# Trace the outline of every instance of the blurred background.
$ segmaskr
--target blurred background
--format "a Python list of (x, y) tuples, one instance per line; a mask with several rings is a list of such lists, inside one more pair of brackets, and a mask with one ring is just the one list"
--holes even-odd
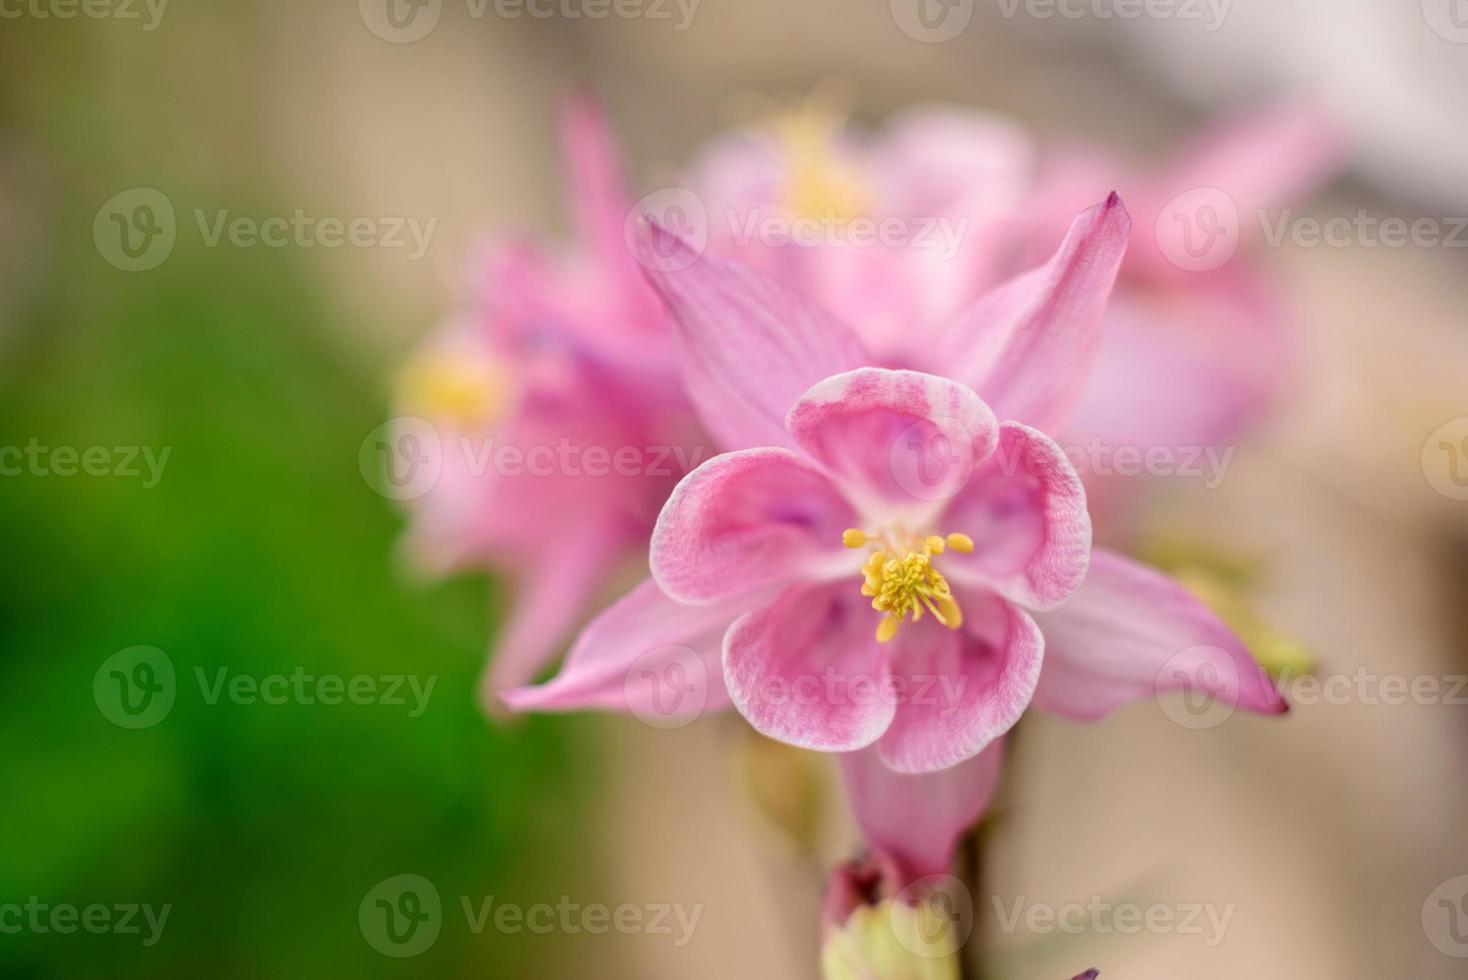
[[(471, 248), (488, 229), (565, 232), (552, 109), (577, 84), (599, 96), (620, 132), (639, 191), (663, 185), (704, 139), (771, 99), (795, 99), (834, 79), (867, 123), (913, 102), (945, 101), (1009, 114), (1047, 138), (1091, 140), (1152, 162), (1220, 111), (1290, 97), (1331, 108), (1347, 136), (1344, 173), (1299, 213), (1439, 219), (1468, 214), (1468, 9), (1456, 0), (1350, 5), (1315, 0), (978, 2), (686, 0), (593, 19), (585, 4), (335, 3), (0, 0), (0, 447), (104, 447), (107, 475), (20, 472), (0, 478), (0, 745), (0, 904), (169, 909), (158, 935), (114, 930), (0, 929), (0, 976), (118, 976), (813, 977), (823, 871), (856, 843), (826, 766), (755, 741), (732, 714), (666, 733), (624, 717), (537, 717), (505, 726), (484, 717), (474, 687), (504, 599), (486, 576), (427, 584), (406, 573), (395, 551), (403, 517), (362, 478), (357, 450), (386, 415), (392, 378), (407, 351), (463, 294)], [(978, 921), (1004, 978), (1067, 977), (1092, 964), (1111, 977), (1464, 977), (1468, 908), (1445, 936), (1430, 913), (1468, 869), (1468, 692), (1427, 704), (1357, 697), (1300, 706), (1283, 722), (1239, 718), (1209, 731), (1183, 731), (1148, 702), (1086, 727), (1042, 717), (1026, 727), (990, 837), (986, 888), (1002, 904), (1131, 901), (1234, 908), (1223, 942), (1174, 933), (1006, 934), (985, 900)], [(1468, 510), (1460, 473), (1423, 449), (1468, 412), (1468, 241), (1384, 248), (1358, 236), (1336, 247), (1284, 243), (1261, 256), (1299, 321), (1305, 356), (1283, 412), (1238, 452), (1223, 486), (1158, 492), (1155, 513), (1265, 560), (1259, 610), (1313, 652), (1322, 674), (1451, 678), (1466, 673)], [(562, 902), (702, 907), (693, 938), (475, 927), (461, 905)], [(196, 218), (290, 216), (400, 218), (431, 230), (422, 249), (213, 243)], [(427, 703), (310, 703), (207, 696), (194, 680), (295, 674), (435, 679)], [(358, 918), (374, 887), (401, 873), (429, 878), (444, 904), (437, 941), (413, 960), (383, 956)], [(166, 717), (133, 727), (104, 705), (110, 656), (155, 647), (179, 677)], [(98, 245), (109, 201), (140, 188), (164, 196), (177, 215), (176, 241), (157, 263)]]

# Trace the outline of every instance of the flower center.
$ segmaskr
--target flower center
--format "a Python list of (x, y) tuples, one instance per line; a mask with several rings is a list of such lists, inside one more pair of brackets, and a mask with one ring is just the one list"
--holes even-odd
[(808, 103), (779, 114), (773, 124), (787, 165), (786, 210), (797, 217), (844, 223), (864, 213), (867, 206), (867, 194), (856, 168), (842, 158), (837, 146), (837, 138), (844, 121), (842, 116), (813, 103)]
[(399, 403), (404, 411), (420, 415), (432, 421), (446, 423), (466, 431), (480, 431), (499, 421), (505, 414), (513, 398), (513, 386), (505, 368), (489, 355), (442, 349), (422, 352), (411, 361), (399, 379), (398, 391)]
[(962, 613), (945, 578), (933, 565), (933, 558), (948, 549), (961, 553), (972, 553), (975, 544), (967, 534), (957, 533), (922, 537), (899, 530), (873, 534), (857, 529), (848, 529), (842, 535), (843, 544), (851, 550), (871, 546), (872, 550), (862, 570), (865, 579), (860, 592), (873, 599), (872, 608), (883, 614), (876, 631), (877, 641), (885, 643), (893, 638), (902, 622), (909, 617), (916, 623), (928, 611), (944, 626), (954, 630), (962, 625)]

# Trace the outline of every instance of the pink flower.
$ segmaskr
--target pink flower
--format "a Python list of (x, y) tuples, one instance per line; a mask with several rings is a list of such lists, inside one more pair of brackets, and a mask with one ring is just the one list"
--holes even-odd
[(651, 227), (647, 254), (678, 259), (649, 275), (673, 313), (685, 382), (704, 423), (725, 445), (748, 447), (711, 460), (681, 482), (658, 520), (650, 555), (655, 584), (645, 584), (593, 622), (551, 684), (505, 694), (515, 708), (638, 707), (628, 671), (689, 653), (681, 666), (700, 665), (754, 727), (793, 744), (826, 751), (872, 750), (889, 770), (920, 773), (971, 760), (1006, 732), (1031, 702), (1073, 717), (1096, 718), (1125, 701), (1175, 687), (1200, 690), (1249, 709), (1278, 713), (1284, 704), (1234, 635), (1178, 584), (1118, 555), (1091, 551), (1084, 492), (1065, 455), (1043, 432), (1066, 424), (1094, 357), (1103, 309), (1127, 239), (1128, 218), (1115, 195), (1079, 217), (1052, 260), (983, 296), (943, 331), (916, 333), (907, 360), (934, 373), (879, 368), (851, 329), (810, 299), (763, 275), (711, 256), (678, 255), (679, 241)]
[(410, 429), (427, 421), (436, 436), (438, 477), (429, 490), (410, 502), (411, 522), (405, 546), (414, 563), (435, 573), (482, 565), (513, 576), (516, 590), (485, 680), (490, 705), (498, 707), (497, 691), (529, 682), (546, 666), (618, 572), (642, 553), (659, 508), (678, 478), (699, 461), (702, 442), (678, 377), (667, 320), (623, 239), (628, 203), (613, 148), (594, 105), (572, 100), (562, 117), (578, 248), (567, 255), (549, 255), (522, 241), (492, 246), (482, 268), (473, 307), (428, 339), (405, 370), (396, 407)]
[(1117, 447), (1198, 447), (1225, 444), (1258, 423), (1279, 398), (1295, 367), (1297, 340), (1292, 315), (1256, 258), (1273, 208), (1289, 207), (1325, 180), (1340, 163), (1337, 135), (1329, 120), (1311, 106), (1285, 105), (1231, 118), (1206, 130), (1158, 168), (1142, 171), (1096, 148), (1070, 147), (1042, 160), (1032, 200), (1015, 230), (1029, 244), (1027, 261), (1037, 260), (1076, 210), (1105, 188), (1119, 188), (1138, 220), (1107, 316), (1095, 364), (1066, 437)]
[(689, 183), (707, 204), (710, 249), (796, 287), (854, 328), (870, 351), (885, 361), (899, 360), (910, 347), (912, 330), (942, 327), (1000, 277), (1014, 243), (1001, 233), (1000, 221), (1023, 205), (1034, 178), (1034, 152), (1025, 131), (1001, 117), (935, 105), (906, 109), (875, 134), (862, 133), (814, 98), (776, 114), (767, 123), (723, 134), (702, 147), (689, 171)]

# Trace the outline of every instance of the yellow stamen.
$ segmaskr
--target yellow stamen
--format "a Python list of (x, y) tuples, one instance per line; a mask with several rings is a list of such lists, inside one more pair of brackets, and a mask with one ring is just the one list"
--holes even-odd
[(514, 396), (512, 383), (503, 366), (486, 353), (442, 348), (422, 351), (410, 361), (400, 377), (397, 387), (397, 403), (403, 413), (421, 416), (432, 422), (446, 423), (466, 431), (484, 431), (502, 418)]
[(955, 532), (947, 535), (946, 540), (947, 546), (954, 551), (966, 554), (971, 553), (974, 549), (974, 543), (971, 537), (962, 533)]
[(773, 127), (786, 164), (787, 182), (785, 193), (786, 210), (796, 216), (844, 223), (866, 212), (868, 195), (857, 169), (843, 157), (836, 142), (845, 123), (845, 115), (812, 100), (775, 115)]
[(879, 642), (890, 642), (904, 620), (920, 621), (925, 613), (931, 613), (939, 623), (951, 629), (958, 629), (964, 618), (946, 579), (933, 565), (933, 558), (948, 549), (963, 552), (973, 551), (972, 539), (963, 534), (916, 536), (902, 532), (874, 535), (854, 529), (843, 532), (843, 544), (849, 548), (880, 544), (869, 556), (862, 567), (863, 582), (859, 591), (872, 600), (872, 609), (884, 615), (878, 624), (876, 636)]

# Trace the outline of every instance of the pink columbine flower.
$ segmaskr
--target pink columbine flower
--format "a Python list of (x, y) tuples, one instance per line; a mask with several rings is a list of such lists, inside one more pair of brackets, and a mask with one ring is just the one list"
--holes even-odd
[(1336, 171), (1341, 158), (1337, 129), (1317, 107), (1290, 103), (1245, 113), (1211, 126), (1154, 169), (1138, 168), (1099, 148), (1068, 146), (1040, 158), (1032, 202), (1013, 223), (1012, 233), (1029, 243), (1026, 263), (1039, 259), (1074, 212), (1104, 188), (1117, 187), (1133, 209), (1137, 222), (1109, 309), (1096, 360), (1067, 437), (1111, 446), (1184, 447), (1221, 445), (1253, 427), (1277, 401), (1295, 372), (1299, 342), (1294, 316), (1259, 262), (1258, 252), (1281, 208), (1291, 207)]
[(1098, 718), (1122, 702), (1177, 688), (1202, 689), (1229, 703), (1265, 712), (1283, 711), (1283, 702), (1236, 637), (1196, 599), (1167, 577), (1113, 553), (1092, 550), (1083, 489), (1073, 469), (1046, 432), (1065, 425), (1091, 367), (1105, 302), (1126, 245), (1129, 221), (1116, 196), (1078, 217), (1051, 261), (996, 288), (934, 335), (916, 334), (910, 370), (879, 369), (853, 330), (800, 292), (732, 262), (677, 253), (679, 242), (655, 227), (648, 229), (648, 256), (674, 256), (664, 269), (649, 259), (650, 277), (673, 313), (685, 381), (700, 416), (723, 445), (748, 447), (711, 460), (682, 481), (659, 517), (651, 548), (652, 579), (592, 622), (553, 683), (505, 695), (518, 710), (646, 706), (633, 701), (654, 695), (628, 683), (632, 666), (651, 667), (689, 651), (726, 696), (758, 730), (796, 745), (844, 753), (868, 748), (889, 772), (923, 772), (971, 760), (1001, 737), (1031, 703), (1075, 718)]
[(497, 691), (529, 682), (544, 668), (621, 569), (641, 555), (661, 504), (677, 481), (706, 454), (678, 376), (667, 319), (625, 242), (624, 227), (629, 208), (613, 147), (596, 107), (580, 99), (568, 102), (561, 117), (578, 247), (566, 254), (549, 254), (521, 240), (492, 246), (479, 270), (472, 307), (428, 338), (404, 370), (396, 408), (406, 418), (398, 438), (418, 437), (421, 418), (433, 427), (438, 477), (429, 490), (409, 502), (411, 521), (405, 544), (413, 563), (437, 574), (467, 567), (489, 567), (511, 576), (515, 592), (485, 677), (489, 705), (498, 707)]

